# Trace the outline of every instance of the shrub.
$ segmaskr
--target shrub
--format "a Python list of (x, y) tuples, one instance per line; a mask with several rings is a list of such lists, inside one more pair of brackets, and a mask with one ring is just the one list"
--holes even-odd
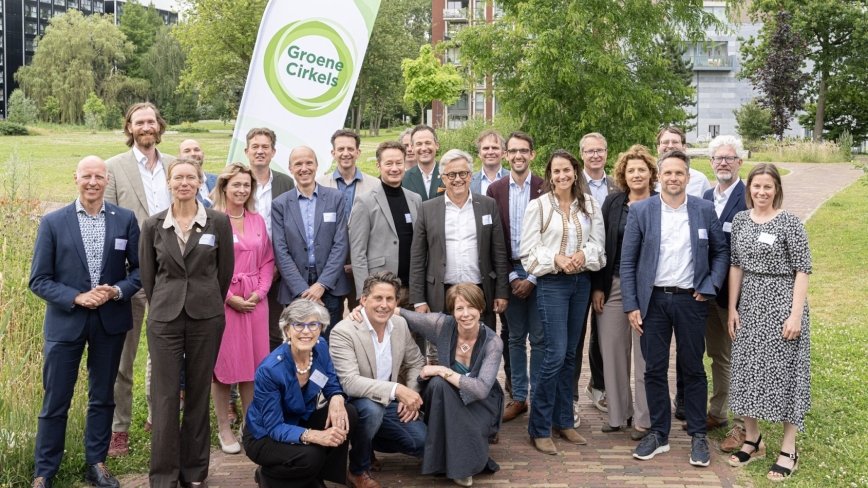
[(771, 122), (771, 111), (760, 106), (755, 99), (749, 102), (744, 104), (737, 110), (733, 110), (736, 120), (736, 130), (743, 139), (750, 141), (759, 141), (768, 136), (772, 135)]
[(100, 98), (93, 92), (91, 92), (83, 107), (83, 109), (85, 116), (85, 125), (90, 128), (92, 133), (96, 133), (97, 130), (102, 127), (106, 112), (105, 106)]
[(837, 143), (829, 141), (818, 143), (812, 141), (800, 139), (786, 139), (779, 143), (772, 141), (767, 141), (762, 144), (759, 150), (753, 153), (751, 159), (753, 161), (784, 162), (825, 163), (832, 163), (847, 162), (851, 160), (849, 152), (845, 158)]
[(104, 128), (112, 130), (118, 130), (123, 129), (124, 114), (119, 107), (113, 105), (107, 108), (104, 120)]
[(9, 109), (8, 121), (14, 123), (25, 125), (36, 123), (38, 111), (35, 101), (26, 97), (22, 90), (16, 89), (11, 94), (8, 101), (8, 111)]
[(845, 129), (837, 141), (841, 155), (846, 161), (852, 161), (852, 149), (854, 142), (853, 137), (848, 130)]
[(169, 127), (168, 130), (176, 131), (179, 133), (208, 133), (210, 130), (203, 128), (194, 126), (188, 122), (182, 123), (184, 124)]
[(4, 122), (0, 121), (0, 136), (22, 136), (29, 135), (28, 129), (23, 125), (16, 123), (8, 122)]
[(41, 108), (42, 119), (46, 122), (54, 123), (58, 120), (60, 113), (60, 109), (59, 102), (57, 98), (53, 96), (49, 96), (44, 99), (42, 110)]

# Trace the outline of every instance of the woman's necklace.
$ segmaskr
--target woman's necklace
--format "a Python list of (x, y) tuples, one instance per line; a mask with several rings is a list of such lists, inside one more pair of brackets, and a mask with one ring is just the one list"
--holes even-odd
[[(460, 343), (459, 348), (461, 352), (465, 354), (472, 349), (472, 345), (468, 342), (464, 342), (466, 343)], [(474, 341), (469, 341), (475, 343), (475, 339)]]
[(246, 209), (242, 208), (242, 212), (240, 215), (236, 216), (229, 213), (230, 218), (237, 219), (243, 218), (245, 215), (245, 210)]
[(298, 368), (298, 364), (296, 364), (297, 370), (297, 374), (302, 375), (306, 374), (310, 371), (312, 364), (313, 352), (312, 348), (310, 351), (309, 364), (307, 368), (308, 369), (300, 369)]

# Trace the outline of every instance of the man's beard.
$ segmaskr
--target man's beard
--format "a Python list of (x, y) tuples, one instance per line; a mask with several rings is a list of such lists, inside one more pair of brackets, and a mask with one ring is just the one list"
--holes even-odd
[(134, 139), (137, 145), (143, 148), (149, 148), (153, 146), (157, 143), (157, 136), (153, 133), (141, 133), (134, 133)]
[(735, 173), (731, 171), (728, 175), (724, 175), (723, 173), (718, 173), (715, 175), (718, 181), (722, 183), (729, 183), (733, 181)]

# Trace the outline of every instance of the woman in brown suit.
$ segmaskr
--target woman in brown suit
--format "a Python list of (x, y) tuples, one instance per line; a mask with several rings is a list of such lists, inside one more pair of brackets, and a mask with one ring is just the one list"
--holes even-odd
[[(147, 335), (152, 364), (151, 395), (153, 399), (150, 470), (150, 487), (175, 488), (180, 481), (184, 486), (204, 487), (208, 472), (210, 441), (209, 406), (210, 386), (225, 324), (224, 305), (234, 269), (233, 233), (228, 215), (205, 208), (195, 199), (205, 175), (197, 161), (179, 158), (168, 167), (168, 184), (173, 200), (170, 208), (147, 219), (143, 224), (139, 250), (143, 288), (149, 301)], [(183, 423), (179, 422), (177, 397), (183, 368), (186, 375), (186, 393)]]

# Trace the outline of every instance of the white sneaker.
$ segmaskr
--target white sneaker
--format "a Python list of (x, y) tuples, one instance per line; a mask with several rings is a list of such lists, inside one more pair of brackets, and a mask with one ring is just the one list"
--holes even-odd
[(598, 390), (591, 387), (587, 385), (585, 392), (586, 395), (596, 408), (602, 412), (607, 413), (608, 411), (606, 399), (605, 391)]
[(574, 429), (579, 427), (581, 423), (581, 419), (579, 416), (579, 401), (575, 401), (574, 400), (573, 405)]
[(468, 477), (464, 478), (459, 478), (453, 479), (454, 483), (460, 486), (465, 487), (471, 487), (473, 483), (472, 482), (472, 477)]

